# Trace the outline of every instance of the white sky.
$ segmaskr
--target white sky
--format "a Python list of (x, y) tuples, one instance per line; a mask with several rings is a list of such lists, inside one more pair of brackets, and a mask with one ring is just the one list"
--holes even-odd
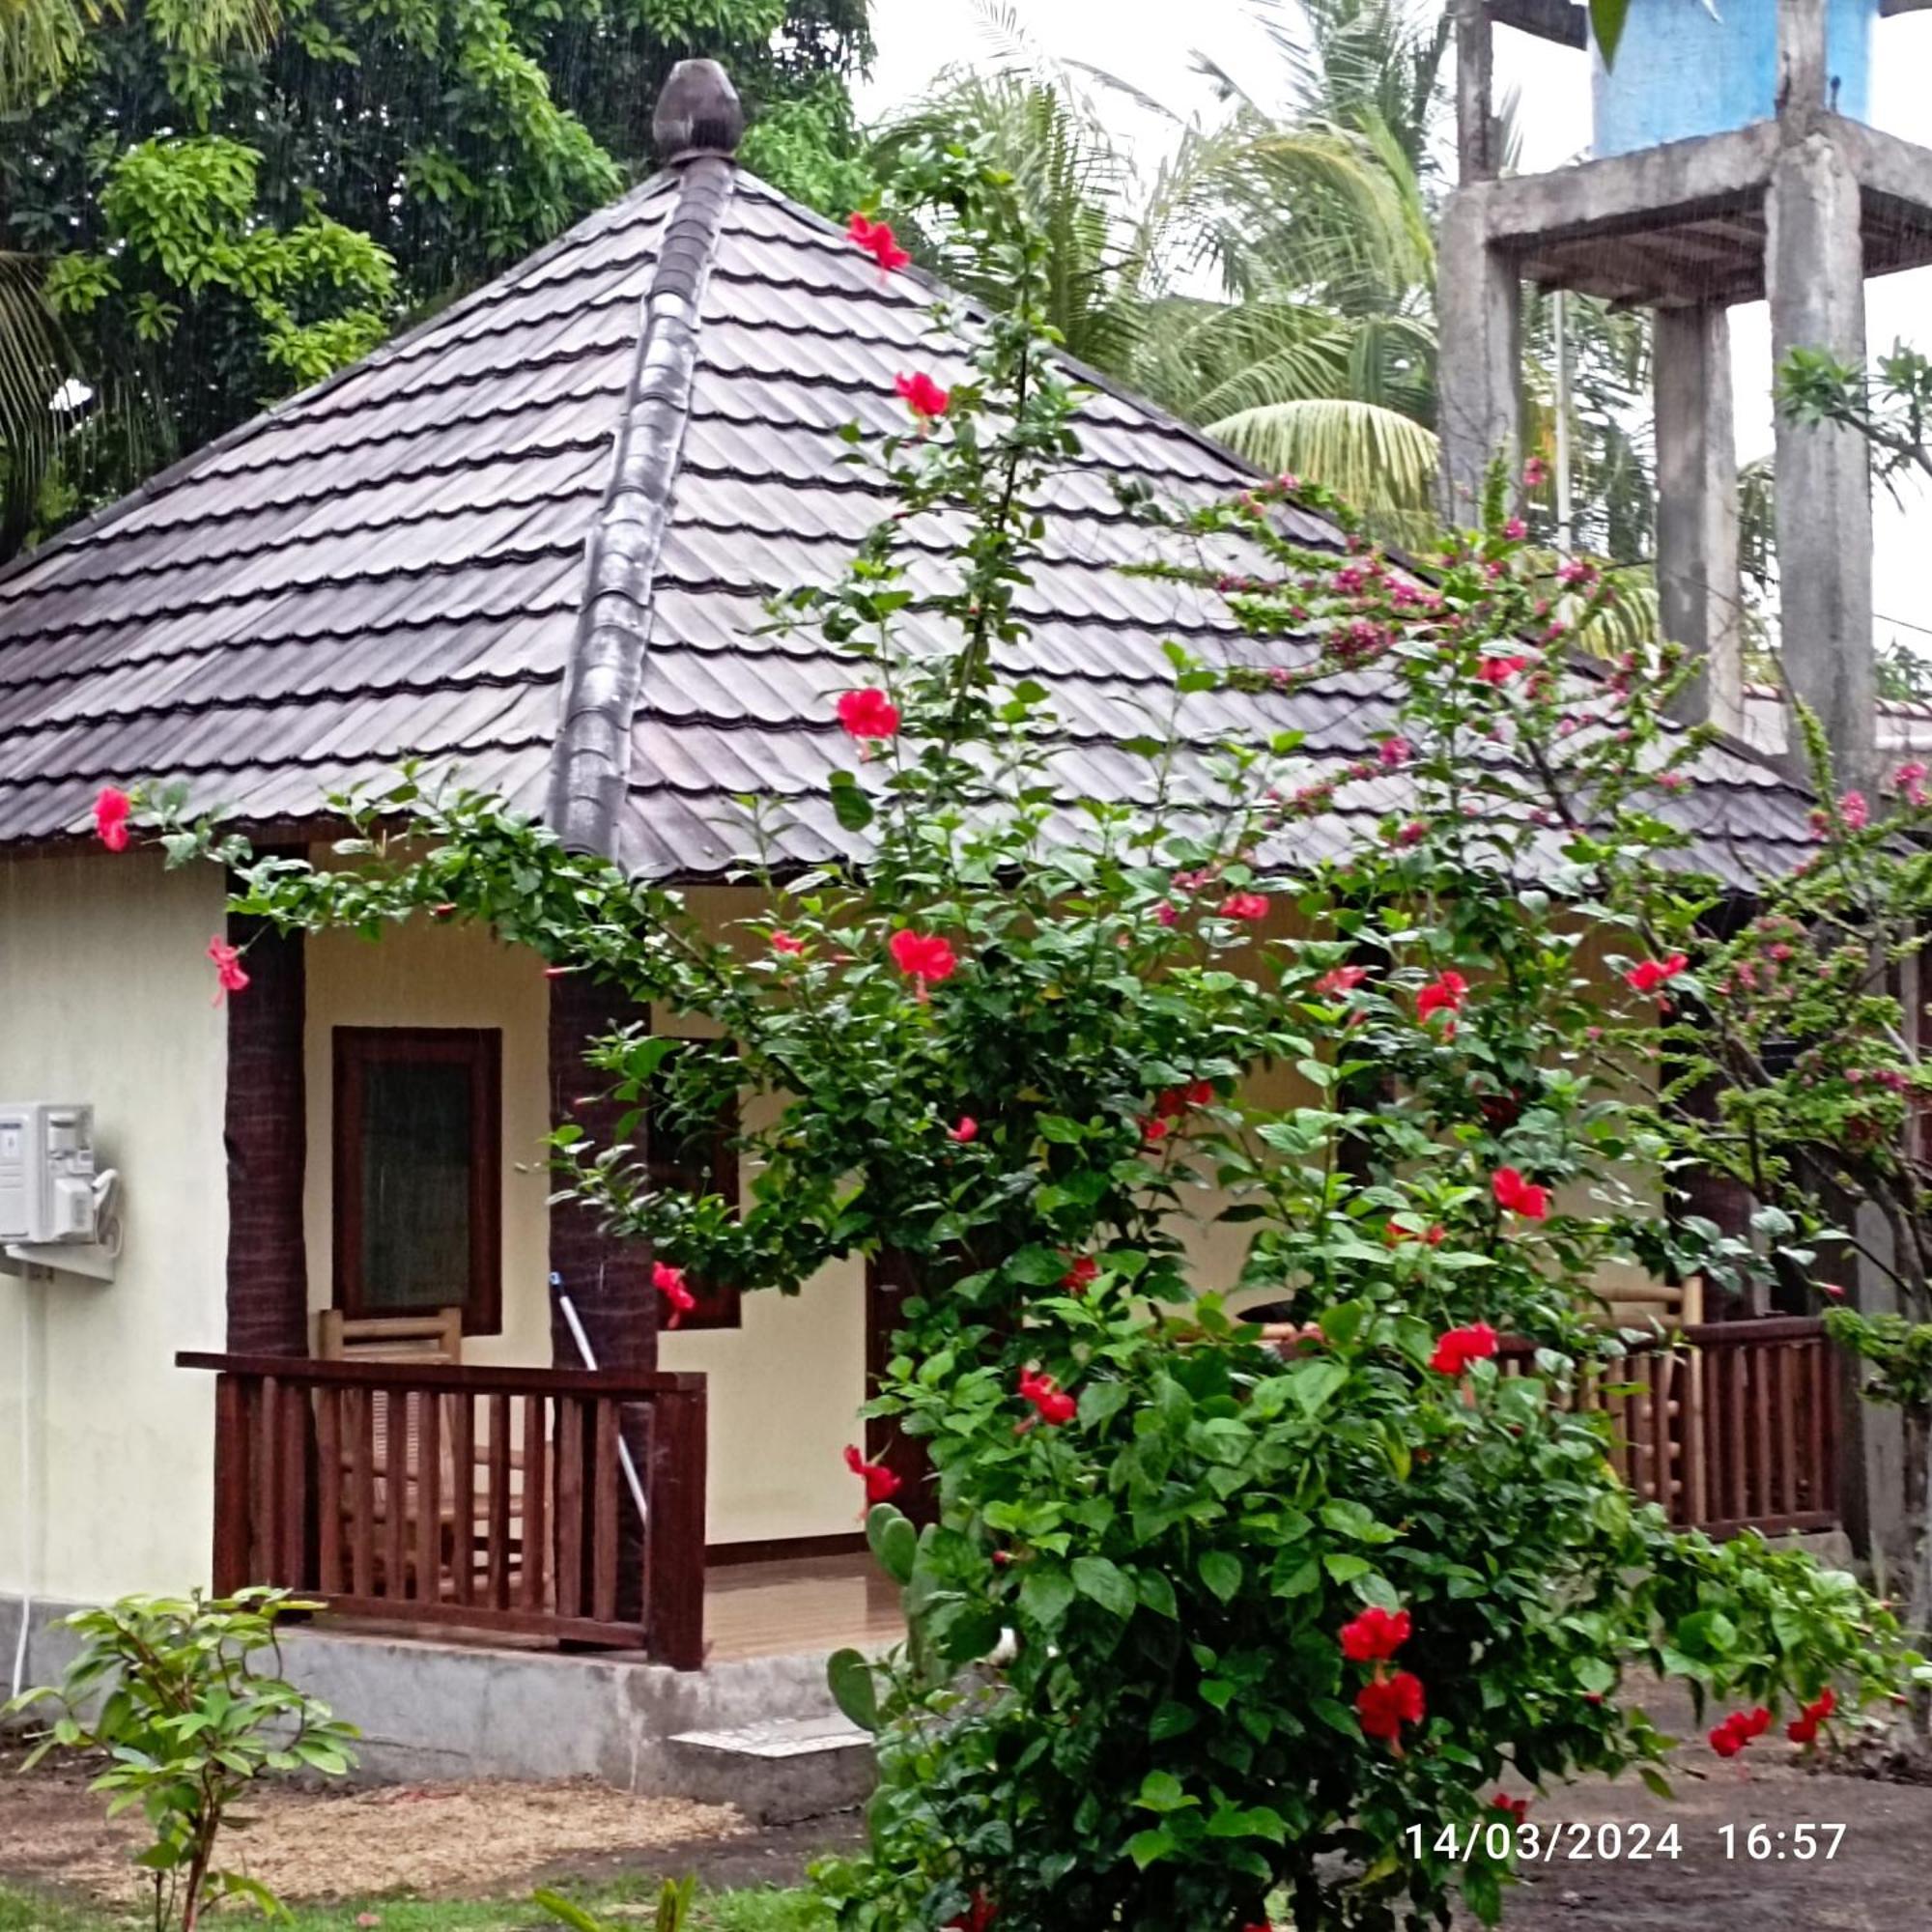
[[(1193, 70), (1192, 50), (1199, 48), (1237, 74), (1266, 74), (1278, 58), (1241, 0), (1007, 0), (1006, 9), (1051, 56), (1101, 66), (1184, 115), (1211, 109), (1211, 94)], [(870, 82), (860, 90), (861, 110), (873, 117), (919, 94), (943, 67), (986, 58), (988, 44), (976, 0), (872, 0), (879, 57)], [(1577, 152), (1590, 127), (1589, 63), (1581, 54), (1502, 29), (1497, 35), (1497, 88), (1518, 90), (1522, 167), (1531, 171), (1561, 165)], [(1876, 597), (1882, 639), (1895, 636), (1932, 653), (1932, 575), (1924, 567), (1925, 495), (1916, 496), (1910, 521), (1881, 492), (1877, 505)], [(1878, 126), (1932, 146), (1932, 13), (1879, 23), (1873, 115)], [(1765, 307), (1755, 303), (1732, 312), (1740, 460), (1768, 453), (1772, 440), (1770, 341)], [(1867, 289), (1869, 344), (1879, 354), (1902, 336), (1932, 354), (1932, 269), (1875, 281)], [(1162, 139), (1159, 118), (1122, 107), (1119, 132), (1135, 145)]]

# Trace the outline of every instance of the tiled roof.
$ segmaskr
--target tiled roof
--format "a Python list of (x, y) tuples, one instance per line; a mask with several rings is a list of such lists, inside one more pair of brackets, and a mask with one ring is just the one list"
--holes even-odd
[[(684, 177), (672, 169), (370, 359), (243, 426), (0, 577), (0, 841), (79, 833), (100, 783), (178, 777), (242, 824), (313, 820), (330, 790), (384, 780), (410, 756), (543, 809), (586, 569), (638, 347), (639, 315)], [(901, 368), (950, 366), (929, 333), (930, 286), (912, 273), (885, 277), (836, 229), (740, 171), (717, 215), (668, 523), (658, 549), (615, 842), (633, 868), (655, 876), (714, 877), (747, 850), (741, 792), (786, 802), (785, 856), (806, 863), (853, 849), (823, 799), (826, 773), (850, 757), (831, 708), (853, 670), (809, 638), (762, 632), (766, 595), (833, 574), (886, 502), (869, 474), (838, 463), (840, 425), (902, 426), (892, 380)], [(1050, 686), (1065, 731), (1056, 774), (1069, 795), (1132, 795), (1143, 769), (1119, 750), (1171, 687), (1161, 642), (1172, 636), (1209, 655), (1253, 652), (1212, 597), (1115, 568), (1148, 550), (1113, 489), (1118, 474), (1186, 503), (1242, 487), (1249, 472), (1224, 449), (1151, 406), (1103, 384), (1080, 418), (1085, 458), (1050, 489), (1048, 558), (1022, 606), (1036, 628), (1012, 664)], [(1692, 863), (1737, 880), (1806, 846), (1806, 798), (1753, 753), (1717, 749), (1675, 810), (1697, 834)], [(1348, 758), (1389, 725), (1384, 687), (1373, 674), (1346, 673), (1293, 696), (1207, 695), (1187, 701), (1186, 728), (1201, 739), (1298, 728), (1315, 757)], [(1332, 850), (1395, 802), (1383, 779), (1349, 786), (1330, 819), (1294, 833), (1297, 853)], [(933, 526), (914, 587), (940, 580), (946, 531)], [(1329, 526), (1289, 511), (1306, 543), (1334, 545)]]

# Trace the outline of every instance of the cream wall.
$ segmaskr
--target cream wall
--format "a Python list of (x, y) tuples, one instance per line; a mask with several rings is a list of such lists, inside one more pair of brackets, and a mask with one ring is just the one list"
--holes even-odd
[[(466, 1360), (543, 1366), (550, 1363), (548, 1199), (554, 1180), (541, 1164), (548, 1122), (548, 983), (535, 954), (500, 945), (476, 929), (412, 924), (392, 930), (376, 943), (334, 932), (309, 940), (306, 1030), (308, 1122), (306, 1226), (311, 1311), (328, 1307), (332, 1293), (332, 1030), (337, 1026), (497, 1028), (502, 1034), (503, 1167), (503, 1333), (466, 1339)], [(710, 1429), (708, 1530), (714, 1543), (834, 1534), (856, 1527), (855, 1486), (841, 1460), (844, 1443), (862, 1438), (854, 1413), (864, 1398), (865, 1272), (856, 1264), (828, 1269), (797, 1298), (757, 1292), (744, 1296), (742, 1328), (663, 1336), (661, 1366), (706, 1373)]]
[[(113, 1284), (64, 1276), (33, 1284), (0, 1273), (0, 1594), (75, 1602), (206, 1583), (213, 1527), (213, 1377), (173, 1367), (178, 1350), (221, 1348), (225, 1329), (226, 1185), (222, 1136), (226, 1059), (225, 1010), (211, 1004), (214, 981), (205, 947), (223, 927), (221, 873), (208, 866), (170, 874), (148, 853), (0, 862), (0, 1096), (92, 1102), (101, 1158), (122, 1171), (125, 1250)], [(23, 1522), (20, 1476), (23, 1382), (26, 1392), (32, 1530)]]

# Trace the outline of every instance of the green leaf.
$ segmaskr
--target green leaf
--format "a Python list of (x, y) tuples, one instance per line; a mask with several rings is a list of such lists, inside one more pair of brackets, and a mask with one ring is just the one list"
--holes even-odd
[(1199, 1721), (1195, 1710), (1179, 1702), (1171, 1699), (1159, 1704), (1150, 1721), (1149, 1734), (1151, 1742), (1159, 1743), (1183, 1734), (1193, 1729)]
[(1122, 1619), (1131, 1616), (1139, 1601), (1134, 1585), (1125, 1573), (1108, 1559), (1092, 1556), (1074, 1558), (1071, 1568), (1073, 1588)]
[(1589, 0), (1591, 28), (1606, 68), (1613, 66), (1627, 20), (1630, 0)]
[(1203, 1583), (1224, 1604), (1229, 1603), (1240, 1590), (1244, 1573), (1241, 1559), (1232, 1552), (1224, 1550), (1208, 1550), (1200, 1557), (1197, 1568)]
[(1155, 1768), (1145, 1775), (1139, 1793), (1134, 1802), (1138, 1806), (1163, 1814), (1185, 1808), (1198, 1807), (1199, 1800), (1187, 1794), (1177, 1776), (1169, 1772)]
[(850, 832), (865, 831), (872, 822), (875, 814), (872, 802), (850, 772), (835, 772), (830, 779), (830, 796), (836, 819), (841, 828)]
[(872, 1665), (857, 1649), (845, 1648), (834, 1653), (827, 1664), (828, 1685), (839, 1711), (861, 1729), (870, 1732), (878, 1730), (879, 1717), (876, 1680)]
[(918, 1532), (909, 1519), (891, 1503), (880, 1503), (872, 1508), (867, 1519), (866, 1531), (868, 1544), (875, 1557), (891, 1578), (902, 1587), (911, 1581), (917, 1557)]
[(575, 1932), (605, 1932), (605, 1928), (589, 1914), (560, 1894), (547, 1889), (537, 1889), (532, 1895), (533, 1901), (558, 1921), (573, 1928)]
[(1044, 1630), (1051, 1631), (1062, 1622), (1074, 1598), (1075, 1586), (1067, 1572), (1060, 1566), (1036, 1560), (1029, 1568), (1020, 1587), (1019, 1604), (1025, 1615)]
[(1342, 1364), (1326, 1358), (1300, 1361), (1288, 1371), (1291, 1392), (1305, 1415), (1312, 1419), (1346, 1383), (1349, 1372)]
[(1172, 1620), (1179, 1618), (1179, 1605), (1173, 1583), (1163, 1572), (1149, 1568), (1136, 1572), (1136, 1582), (1141, 1603), (1156, 1614)]
[(1129, 1839), (1124, 1847), (1126, 1854), (1138, 1868), (1145, 1870), (1148, 1866), (1172, 1854), (1177, 1848), (1175, 1841), (1165, 1830), (1156, 1828), (1139, 1833)]

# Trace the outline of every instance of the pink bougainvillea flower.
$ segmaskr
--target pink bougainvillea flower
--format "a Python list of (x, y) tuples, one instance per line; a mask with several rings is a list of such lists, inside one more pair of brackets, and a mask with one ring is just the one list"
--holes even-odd
[(1520, 541), (1527, 536), (1528, 528), (1524, 520), (1520, 517), (1512, 517), (1503, 525), (1502, 533), (1505, 538), (1512, 541)]
[(1662, 961), (1652, 959), (1642, 961), (1623, 975), (1627, 983), (1639, 994), (1649, 994), (1686, 970), (1689, 964), (1688, 955), (1677, 952)]
[(893, 959), (901, 972), (918, 982), (922, 998), (927, 985), (942, 983), (952, 978), (957, 967), (957, 958), (950, 943), (941, 936), (919, 934), (906, 928), (893, 934), (888, 946)]
[(1398, 1671), (1388, 1678), (1366, 1684), (1356, 1694), (1355, 1705), (1364, 1736), (1393, 1742), (1398, 1741), (1403, 1724), (1422, 1722), (1426, 1708), (1424, 1687), (1418, 1678), (1408, 1671)]
[(1231, 894), (1223, 902), (1219, 909), (1222, 916), (1238, 921), (1253, 922), (1264, 919), (1268, 910), (1268, 901), (1265, 895), (1253, 892), (1243, 891)]
[(803, 941), (785, 931), (776, 931), (771, 935), (770, 944), (774, 951), (782, 954), (797, 955), (804, 953), (805, 946)]
[(1017, 1395), (1035, 1408), (1040, 1422), (1049, 1427), (1060, 1427), (1072, 1420), (1077, 1412), (1077, 1402), (1060, 1388), (1052, 1376), (1023, 1369), (1018, 1373)]
[(873, 256), (883, 271), (891, 272), (906, 266), (911, 260), (910, 254), (898, 244), (892, 226), (883, 220), (875, 221), (856, 211), (848, 219), (847, 236), (858, 247)]
[(1098, 1277), (1101, 1270), (1097, 1262), (1093, 1256), (1081, 1256), (1073, 1261), (1061, 1279), (1060, 1286), (1073, 1293), (1084, 1293)]
[(654, 1290), (664, 1296), (670, 1312), (665, 1325), (668, 1330), (677, 1328), (685, 1315), (695, 1310), (697, 1301), (688, 1285), (684, 1270), (661, 1262), (654, 1262), (652, 1277)]
[(128, 819), (132, 809), (132, 801), (128, 794), (113, 786), (104, 786), (98, 794), (94, 809), (96, 835), (107, 849), (117, 853), (125, 850), (129, 842)]
[(1463, 976), (1450, 969), (1418, 990), (1416, 998), (1416, 1012), (1418, 1020), (1426, 1021), (1432, 1014), (1441, 1011), (1453, 1014), (1460, 1011), (1467, 996), (1468, 983)]
[(1369, 1606), (1341, 1628), (1338, 1639), (1344, 1656), (1352, 1662), (1373, 1662), (1391, 1659), (1411, 1634), (1411, 1619), (1407, 1609), (1398, 1609), (1392, 1612), (1379, 1606)]
[(867, 1503), (874, 1504), (888, 1500), (901, 1486), (901, 1480), (897, 1474), (883, 1465), (867, 1462), (857, 1446), (848, 1444), (843, 1451), (846, 1467), (864, 1482)]
[(973, 1117), (962, 1114), (954, 1126), (949, 1130), (949, 1138), (958, 1144), (969, 1144), (978, 1138), (979, 1124)]
[(1552, 1197), (1548, 1188), (1527, 1180), (1520, 1171), (1512, 1166), (1496, 1169), (1492, 1179), (1492, 1196), (1502, 1209), (1526, 1219), (1540, 1221), (1548, 1218)]
[(849, 691), (838, 696), (836, 709), (839, 724), (852, 738), (885, 740), (894, 737), (899, 729), (900, 716), (898, 708), (883, 690), (868, 687)]
[(1330, 998), (1341, 997), (1360, 986), (1369, 977), (1368, 968), (1357, 965), (1345, 965), (1330, 969), (1315, 981), (1313, 990), (1319, 995)]
[(1893, 774), (1893, 781), (1899, 792), (1915, 807), (1924, 807), (1929, 801), (1923, 784), (1928, 775), (1928, 765), (1922, 761), (1913, 760), (1900, 765)]
[(1171, 901), (1163, 899), (1154, 906), (1153, 914), (1157, 923), (1165, 928), (1171, 928), (1178, 923), (1179, 913)]
[(1832, 1283), (1818, 1283), (1819, 1292), (1830, 1298), (1842, 1299), (1846, 1292), (1842, 1285)]
[(950, 406), (950, 393), (923, 371), (909, 375), (902, 373), (895, 378), (895, 390), (915, 416), (923, 423), (945, 416)]
[(1487, 1323), (1480, 1322), (1450, 1329), (1438, 1338), (1429, 1363), (1433, 1371), (1450, 1377), (1462, 1377), (1473, 1362), (1491, 1358), (1495, 1354), (1498, 1343), (1496, 1331)]
[(1505, 656), (1485, 656), (1478, 665), (1476, 674), (1481, 681), (1498, 688), (1528, 668), (1533, 660), (1523, 653)]
[(1523, 467), (1522, 479), (1525, 487), (1532, 489), (1540, 488), (1549, 479), (1549, 467), (1542, 457), (1533, 455), (1527, 459)]
[(1414, 754), (1413, 745), (1406, 738), (1397, 735), (1383, 740), (1378, 749), (1378, 761), (1383, 768), (1392, 770), (1401, 768), (1411, 760)]
[(242, 950), (217, 935), (211, 938), (206, 952), (215, 967), (217, 985), (213, 1004), (220, 1005), (225, 994), (240, 993), (250, 984), (250, 977), (241, 964)]

